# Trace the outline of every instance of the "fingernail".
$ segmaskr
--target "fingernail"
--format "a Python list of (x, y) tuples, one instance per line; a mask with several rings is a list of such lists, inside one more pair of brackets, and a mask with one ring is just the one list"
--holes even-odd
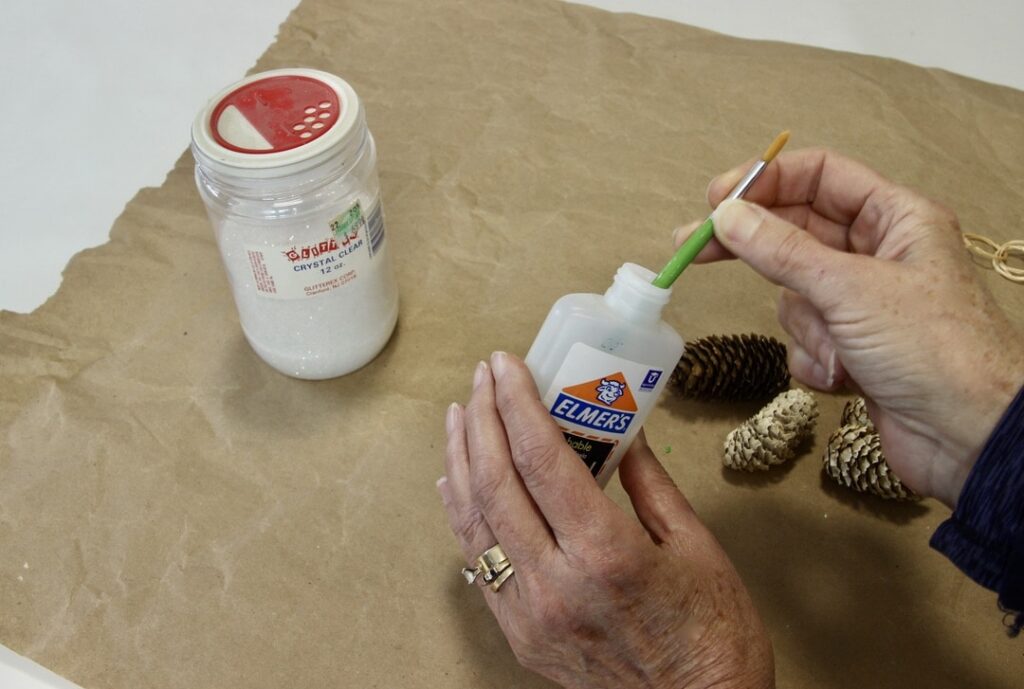
[(448, 500), (448, 480), (446, 476), (442, 476), (437, 480), (435, 485), (437, 490), (441, 497), (443, 503), (447, 504)]
[(453, 402), (447, 409), (446, 418), (446, 432), (450, 435), (454, 432), (456, 423), (459, 405)]
[(717, 236), (733, 242), (744, 243), (750, 240), (757, 230), (763, 217), (758, 209), (753, 205), (737, 199), (723, 202), (712, 213), (712, 218)]
[(708, 184), (705, 191), (705, 196), (709, 204), (713, 206), (715, 204), (711, 194), (712, 188), (717, 186), (724, 191), (733, 188), (740, 180), (747, 170), (744, 169), (735, 169), (721, 174), (712, 179)]
[(690, 228), (687, 226), (682, 226), (675, 229), (672, 234), (674, 246), (678, 246), (690, 235)]
[(486, 362), (480, 361), (478, 364), (474, 373), (473, 387), (474, 391), (483, 381), (488, 368)]
[(837, 365), (837, 354), (834, 350), (829, 358), (827, 370), (827, 378), (826, 383), (828, 388), (832, 388), (835, 384)]
[(821, 364), (816, 362), (812, 368), (812, 374), (815, 380), (821, 383), (823, 383), (826, 388), (829, 386), (828, 379), (828, 374), (825, 369)]
[(502, 351), (497, 351), (491, 354), (491, 367), (496, 378), (500, 378), (505, 372), (507, 365), (507, 354)]

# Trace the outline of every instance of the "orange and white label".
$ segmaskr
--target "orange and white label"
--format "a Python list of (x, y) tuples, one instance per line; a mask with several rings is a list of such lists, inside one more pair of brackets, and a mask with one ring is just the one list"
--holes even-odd
[(637, 411), (636, 403), (623, 372), (617, 371), (583, 383), (566, 387), (560, 391), (550, 408), (551, 414), (556, 418), (597, 431), (623, 435), (628, 429)]
[(619, 357), (582, 343), (577, 343), (572, 346), (542, 400), (562, 430), (567, 441), (596, 476), (613, 455), (622, 454), (625, 441), (635, 433), (656, 401), (665, 381), (663, 369)]

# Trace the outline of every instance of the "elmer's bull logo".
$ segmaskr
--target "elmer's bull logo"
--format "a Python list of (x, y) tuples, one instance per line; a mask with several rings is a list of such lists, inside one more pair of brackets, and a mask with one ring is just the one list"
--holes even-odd
[(599, 386), (596, 388), (597, 392), (597, 400), (607, 405), (612, 406), (619, 398), (625, 394), (626, 386), (625, 384), (615, 380), (610, 380), (602, 379)]
[(599, 431), (624, 435), (637, 411), (636, 403), (623, 374), (618, 372), (588, 382), (563, 388), (551, 408), (552, 415), (565, 421)]

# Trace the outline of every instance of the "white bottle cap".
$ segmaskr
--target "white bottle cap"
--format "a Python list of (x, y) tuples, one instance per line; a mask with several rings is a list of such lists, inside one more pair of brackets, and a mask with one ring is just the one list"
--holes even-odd
[(634, 263), (625, 263), (617, 270), (613, 283), (604, 294), (605, 302), (613, 309), (628, 319), (643, 322), (655, 322), (659, 320), (663, 308), (668, 302), (672, 292), (671, 287), (666, 289), (654, 286), (652, 282), (657, 274)]
[(198, 114), (192, 126), (193, 149), (202, 166), (224, 174), (247, 178), (269, 178), (285, 176), (314, 167), (359, 142), (365, 131), (365, 120), (361, 102), (350, 85), (338, 77), (322, 71), (309, 69), (280, 69), (255, 74), (222, 90)]

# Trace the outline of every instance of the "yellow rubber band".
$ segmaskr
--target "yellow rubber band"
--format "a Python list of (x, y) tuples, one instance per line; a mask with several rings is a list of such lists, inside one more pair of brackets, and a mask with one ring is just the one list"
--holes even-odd
[(991, 262), (994, 270), (1006, 279), (1019, 284), (1024, 284), (1024, 268), (1009, 265), (1009, 259), (1014, 255), (1024, 260), (1024, 240), (1010, 240), (1001, 245), (986, 236), (974, 233), (963, 233), (963, 240), (966, 249), (973, 255)]

